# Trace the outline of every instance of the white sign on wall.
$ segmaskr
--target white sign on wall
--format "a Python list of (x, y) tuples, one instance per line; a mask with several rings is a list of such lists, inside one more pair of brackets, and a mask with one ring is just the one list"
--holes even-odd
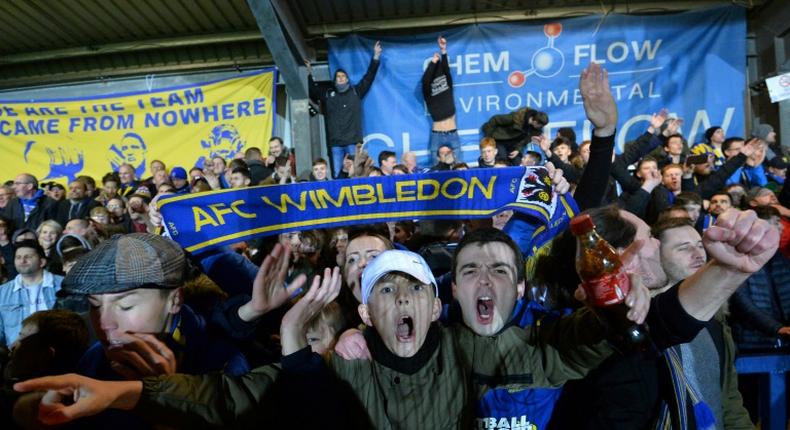
[(766, 84), (770, 94), (771, 102), (774, 103), (779, 102), (783, 100), (790, 99), (790, 73), (785, 73), (785, 74), (766, 79)]

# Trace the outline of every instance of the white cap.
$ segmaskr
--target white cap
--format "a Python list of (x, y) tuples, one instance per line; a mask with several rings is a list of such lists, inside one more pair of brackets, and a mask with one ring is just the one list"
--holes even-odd
[(401, 272), (410, 275), (424, 284), (428, 284), (434, 286), (435, 294), (438, 298), (438, 289), (436, 281), (429, 266), (421, 256), (413, 252), (400, 250), (389, 250), (380, 254), (367, 265), (362, 274), (362, 303), (366, 304), (376, 282), (382, 277), (388, 273), (395, 272)]

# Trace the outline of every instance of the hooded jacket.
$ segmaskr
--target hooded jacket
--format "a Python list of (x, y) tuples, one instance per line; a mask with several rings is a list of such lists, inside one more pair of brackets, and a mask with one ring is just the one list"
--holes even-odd
[[(312, 75), (308, 75), (308, 81), (309, 97), (314, 101), (321, 104), (323, 112), (326, 118), (327, 138), (330, 147), (351, 145), (362, 141), (362, 118), (361, 100), (366, 95), (372, 84), (379, 66), (380, 61), (372, 58), (367, 71), (362, 79), (355, 85), (349, 84), (348, 88), (342, 91), (333, 84), (327, 87), (314, 82)], [(335, 72), (335, 76), (339, 72), (346, 72), (340, 69)]]
[[(494, 115), (482, 126), (482, 134), (486, 137), (491, 137), (506, 148), (508, 152), (514, 150), (521, 152), (526, 144), (530, 141), (531, 137), (539, 135), (542, 131), (529, 125), (528, 120), (539, 112), (529, 108), (523, 108), (517, 111), (506, 114)], [(499, 158), (507, 156), (507, 154), (498, 154)], [(523, 117), (520, 116), (523, 109)]]

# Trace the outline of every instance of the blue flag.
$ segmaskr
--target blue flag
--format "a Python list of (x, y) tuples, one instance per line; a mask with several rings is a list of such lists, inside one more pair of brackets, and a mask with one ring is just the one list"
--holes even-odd
[(375, 81), (363, 101), (363, 134), (368, 152), (375, 159), (380, 151), (415, 152), (421, 165), (435, 164), (427, 150), (432, 122), (424, 103), (420, 82), (424, 70), (434, 53), (438, 52), (437, 37), (441, 35), (447, 39), (450, 71), (453, 79), (457, 124), (465, 162), (477, 161), (481, 126), (493, 116), (528, 107), (548, 113), (550, 121), (545, 131), (553, 138), (558, 127), (572, 127), (580, 141), (590, 138), (592, 127), (585, 119), (578, 85), (580, 72), (594, 60), (608, 70), (613, 94), (620, 113), (616, 143), (618, 149), (644, 132), (649, 125), (650, 115), (667, 106), (670, 114), (685, 118), (682, 131), (691, 144), (702, 141), (705, 129), (714, 125), (722, 126), (727, 136), (743, 136), (746, 59), (746, 24), (744, 8), (731, 6), (660, 15), (624, 15), (614, 14), (552, 20), (477, 24), (451, 27), (440, 32), (419, 32), (406, 36), (351, 35), (329, 39), (329, 60), (331, 71), (344, 68), (352, 82), (358, 82), (367, 68), (375, 41), (380, 39), (384, 49)]

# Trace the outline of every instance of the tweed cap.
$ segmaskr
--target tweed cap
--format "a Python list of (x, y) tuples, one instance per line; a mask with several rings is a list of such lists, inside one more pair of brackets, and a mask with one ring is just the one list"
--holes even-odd
[(67, 294), (105, 294), (122, 292), (142, 287), (147, 288), (172, 289), (182, 286), (187, 272), (187, 262), (183, 250), (172, 240), (156, 235), (145, 233), (134, 233), (114, 237), (100, 244), (90, 252), (80, 258), (64, 279), (62, 285), (63, 292)]

